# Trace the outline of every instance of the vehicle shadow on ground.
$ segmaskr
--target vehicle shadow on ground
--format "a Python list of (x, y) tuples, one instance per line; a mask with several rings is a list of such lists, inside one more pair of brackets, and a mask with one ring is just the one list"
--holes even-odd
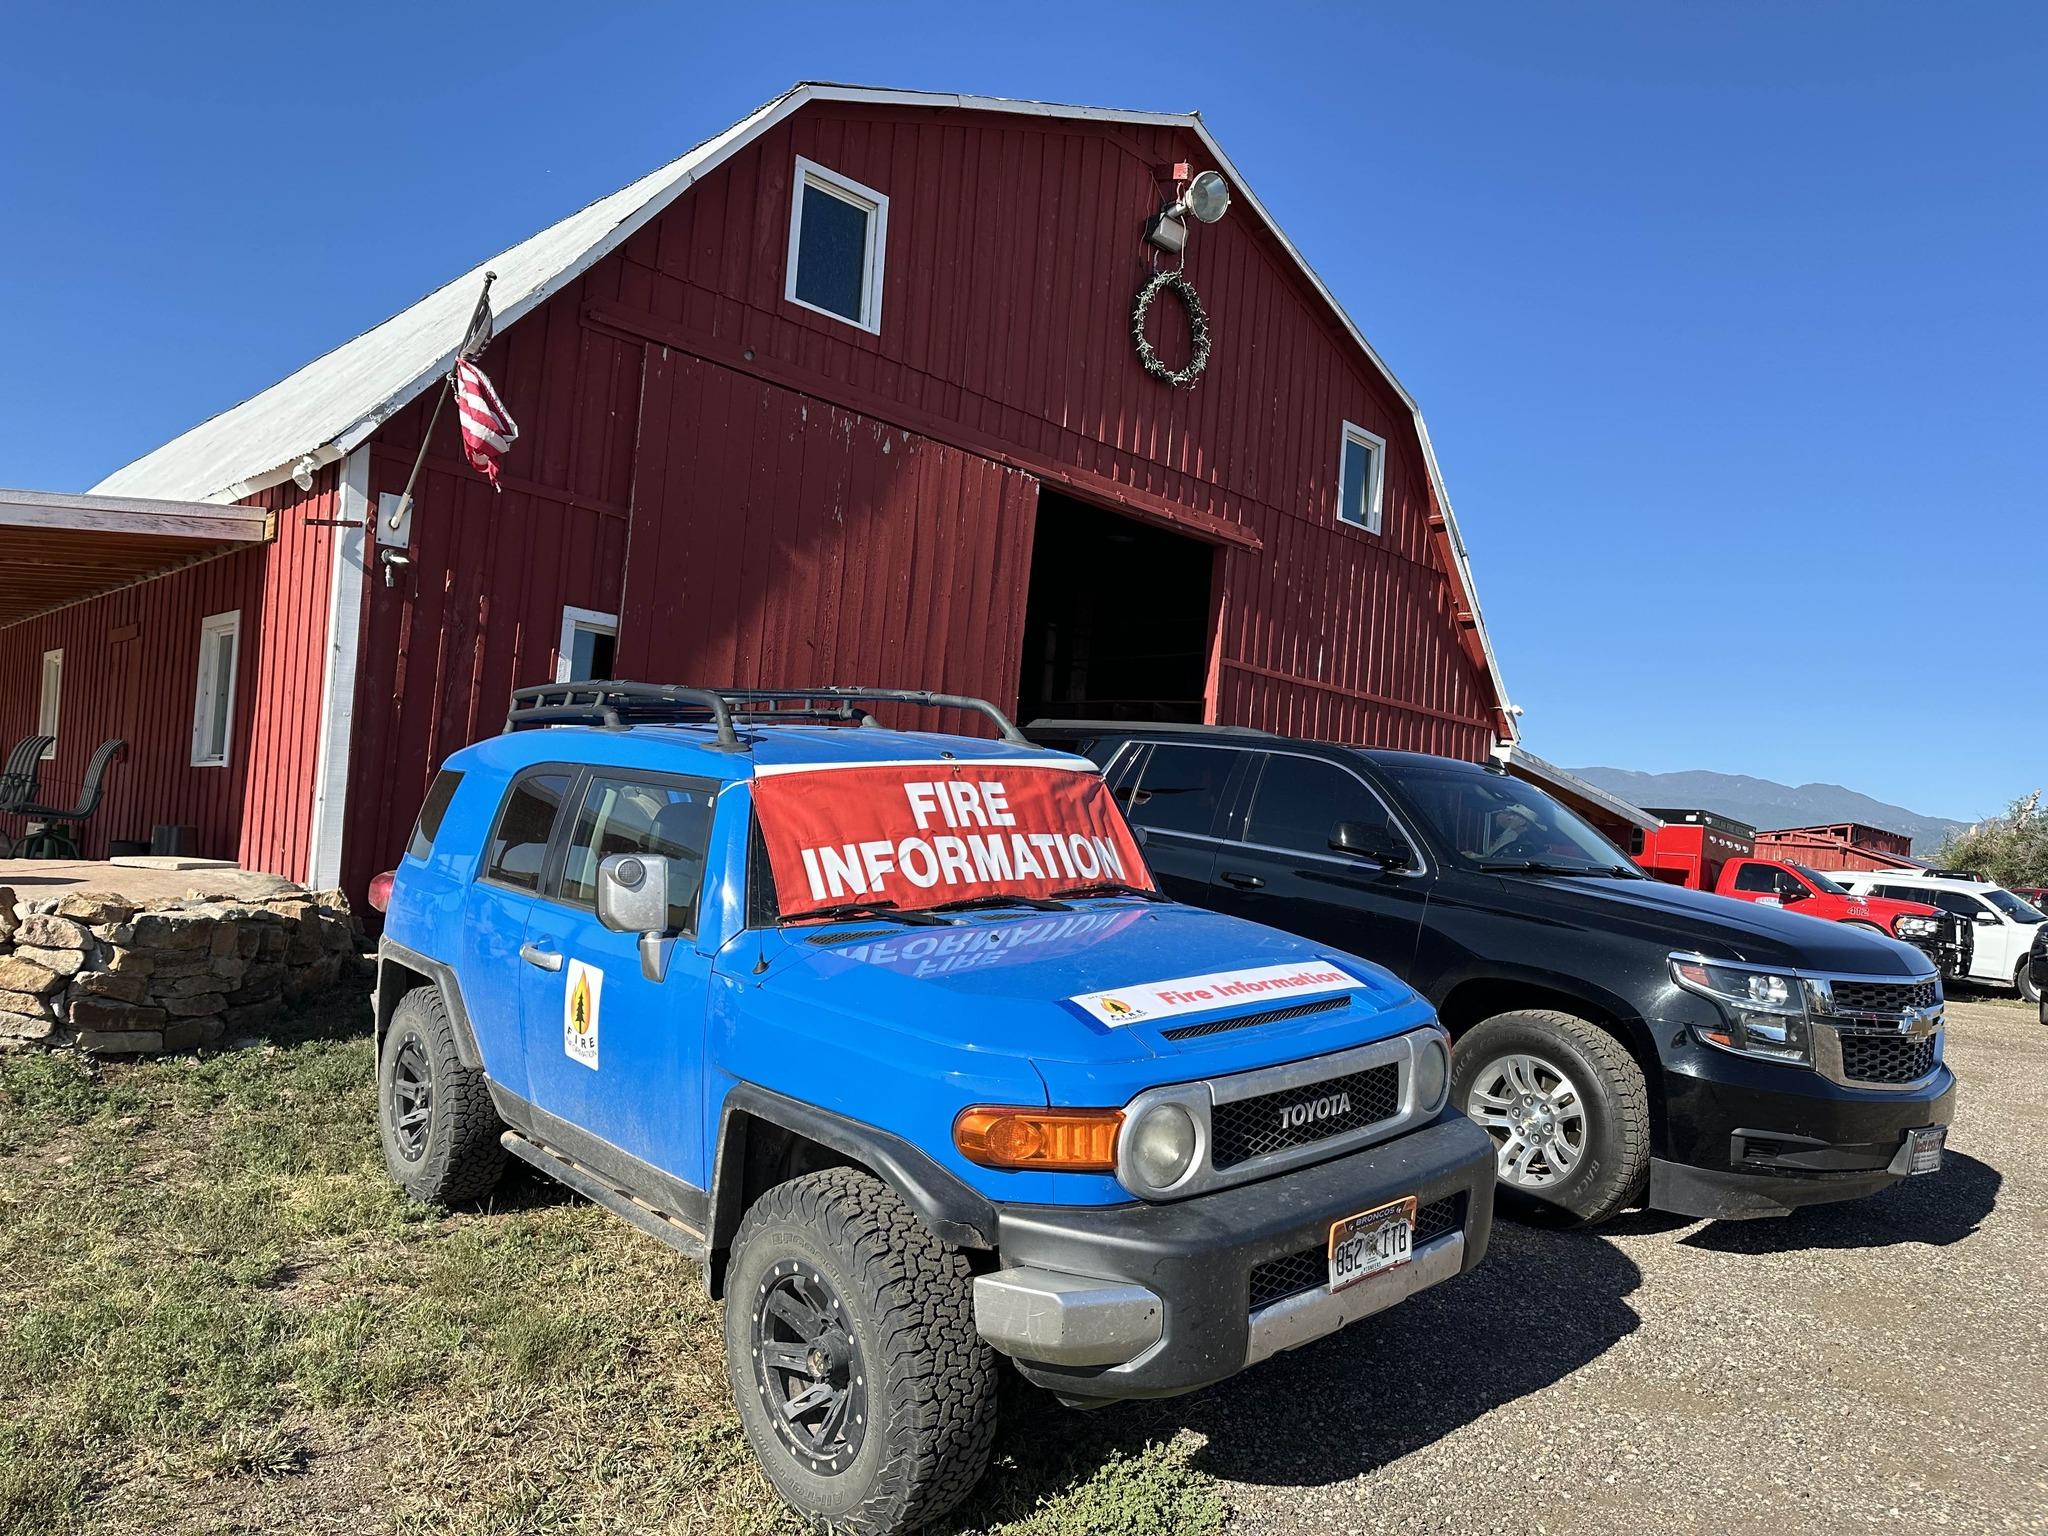
[(1952, 1245), (1973, 1235), (1995, 1207), (2004, 1176), (1978, 1159), (1949, 1151), (1938, 1173), (1906, 1179), (1862, 1200), (1809, 1207), (1783, 1218), (1711, 1222), (1680, 1240), (1687, 1247), (1731, 1254), (1760, 1254), (1812, 1249), (1874, 1248), (1901, 1244)]
[(1273, 1360), (1202, 1393), (1162, 1402), (1122, 1404), (1084, 1415), (1060, 1409), (1044, 1394), (1017, 1393), (1007, 1402), (992, 1475), (960, 1518), (969, 1527), (1013, 1517), (1122, 1456), (1190, 1427), (1207, 1438), (1192, 1465), (1219, 1478), (1260, 1485), (1321, 1486), (1355, 1478), (1439, 1439), (1494, 1409), (1548, 1386), (1596, 1358), (1640, 1325), (1627, 1299), (1642, 1282), (1638, 1266), (1613, 1245), (1589, 1233), (1543, 1231), (1506, 1223), (1496, 1226), (1489, 1256), (1479, 1269), (1340, 1333)]

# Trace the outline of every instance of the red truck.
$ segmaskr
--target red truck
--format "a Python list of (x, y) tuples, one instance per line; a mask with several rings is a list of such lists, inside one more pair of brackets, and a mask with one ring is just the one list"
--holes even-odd
[(1644, 833), (1635, 861), (1649, 874), (1669, 882), (1741, 900), (1783, 907), (1816, 918), (1867, 928), (1917, 947), (1929, 955), (1945, 978), (1968, 974), (1972, 935), (1968, 925), (1933, 906), (1921, 903), (1855, 895), (1820, 871), (1792, 862), (1755, 857), (1754, 829), (1731, 818), (1700, 810), (1651, 809), (1664, 825)]

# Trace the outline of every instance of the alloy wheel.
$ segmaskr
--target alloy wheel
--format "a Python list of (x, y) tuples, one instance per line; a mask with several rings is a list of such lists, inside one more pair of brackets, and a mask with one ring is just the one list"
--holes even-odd
[(1476, 1074), (1466, 1113), (1496, 1141), (1498, 1178), (1518, 1188), (1537, 1189), (1553, 1186), (1571, 1174), (1586, 1151), (1589, 1125), (1586, 1107), (1577, 1085), (1553, 1063), (1529, 1054), (1510, 1054), (1486, 1063)]
[(814, 1474), (833, 1475), (847, 1468), (858, 1454), (865, 1430), (867, 1401), (865, 1367), (840, 1299), (829, 1281), (801, 1261), (788, 1260), (771, 1269), (757, 1291), (752, 1330), (756, 1380), (775, 1430), (787, 1446)]
[(429, 1137), (432, 1096), (431, 1076), (424, 1046), (417, 1036), (404, 1041), (394, 1062), (391, 1092), (391, 1111), (393, 1136), (400, 1155), (409, 1162), (418, 1162), (425, 1153)]

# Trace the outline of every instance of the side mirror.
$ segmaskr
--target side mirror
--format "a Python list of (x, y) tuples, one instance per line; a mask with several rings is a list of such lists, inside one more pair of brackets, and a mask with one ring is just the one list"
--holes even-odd
[(1335, 824), (1327, 844), (1331, 849), (1376, 863), (1389, 870), (1400, 870), (1412, 867), (1413, 858), (1405, 842), (1388, 826), (1346, 821)]
[(601, 924), (611, 931), (639, 934), (643, 975), (657, 983), (665, 977), (669, 931), (669, 865), (667, 859), (628, 854), (606, 856), (599, 866), (595, 907)]
[(1975, 922), (1980, 925), (1993, 926), (1999, 925), (2001, 921), (1999, 917), (1989, 912), (1980, 912), (1975, 915)]

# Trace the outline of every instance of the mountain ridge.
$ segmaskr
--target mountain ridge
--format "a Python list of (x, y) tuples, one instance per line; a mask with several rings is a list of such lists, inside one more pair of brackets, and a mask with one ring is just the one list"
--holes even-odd
[(1651, 773), (1605, 766), (1571, 769), (1582, 779), (1640, 806), (1699, 808), (1729, 816), (1762, 829), (1855, 821), (1911, 836), (1915, 855), (1928, 855), (1951, 834), (1969, 823), (1918, 813), (1836, 784), (1818, 782), (1794, 786), (1746, 775), (1697, 770)]

